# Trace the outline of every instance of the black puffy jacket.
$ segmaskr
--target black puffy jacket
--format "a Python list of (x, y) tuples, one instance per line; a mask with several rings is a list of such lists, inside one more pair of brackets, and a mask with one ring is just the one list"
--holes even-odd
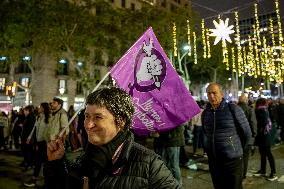
[(249, 141), (251, 137), (251, 133), (250, 129), (249, 124), (244, 113), (240, 107), (234, 104), (227, 104), (224, 99), (216, 110), (214, 110), (209, 103), (208, 107), (203, 111), (202, 118), (202, 123), (204, 130), (206, 138), (205, 143), (205, 148), (208, 156), (220, 159), (229, 159), (241, 157), (243, 154), (243, 148), (247, 146)]
[(125, 141), (120, 155), (117, 162), (109, 170), (105, 170), (96, 178), (84, 177), (84, 172), (86, 172), (82, 167), (82, 160), (84, 156), (79, 157), (75, 162), (71, 163), (65, 160), (58, 160), (47, 162), (44, 171), (46, 182), (47, 189), (61, 189), (65, 188), (72, 189), (79, 189), (83, 188), (84, 179), (88, 181), (89, 189), (97, 188), (104, 189), (161, 189), (176, 189), (181, 187), (177, 182), (160, 157), (152, 151), (134, 142), (132, 135)]

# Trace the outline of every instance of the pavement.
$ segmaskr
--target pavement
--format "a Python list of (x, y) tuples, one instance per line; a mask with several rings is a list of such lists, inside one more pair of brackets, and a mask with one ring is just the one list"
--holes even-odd
[[(260, 158), (257, 148), (253, 156), (250, 156), (248, 168), (247, 177), (243, 182), (243, 189), (284, 189), (284, 143), (276, 146), (272, 147), (272, 152), (274, 156), (276, 165), (277, 175), (279, 179), (275, 181), (269, 181), (264, 177), (256, 177), (252, 175), (260, 169)], [(213, 185), (211, 179), (210, 174), (208, 170), (209, 168), (207, 163), (207, 159), (200, 155), (199, 157), (194, 157), (189, 153), (189, 156), (191, 160), (191, 169), (182, 168), (183, 186), (186, 189), (213, 189)], [(192, 152), (192, 146), (186, 146), (186, 151), (188, 152)], [(269, 163), (267, 161), (267, 174), (270, 173)], [(201, 155), (201, 150), (200, 153)]]
[[(20, 189), (27, 188), (22, 184), (27, 181), (32, 177), (33, 171), (32, 169), (28, 169), (25, 173), (20, 166), (19, 166), (23, 159), (21, 152), (13, 150), (7, 151), (0, 151), (0, 189)], [(280, 179), (272, 182), (267, 180), (263, 177), (256, 177), (252, 175), (253, 172), (259, 170), (260, 164), (260, 158), (257, 149), (254, 155), (250, 157), (249, 164), (248, 174), (247, 178), (244, 182), (243, 189), (284, 189), (284, 144), (280, 144), (280, 145), (272, 147), (272, 152), (274, 156), (276, 164), (277, 171), (277, 175)], [(183, 180), (183, 187), (186, 189), (213, 189), (211, 178), (208, 169), (207, 158), (200, 155), (196, 157), (191, 154), (192, 150), (192, 146), (188, 144), (185, 148), (187, 154), (190, 159), (189, 166), (187, 167), (181, 167), (182, 176)], [(41, 171), (40, 177), (35, 188), (43, 188), (44, 183), (42, 173)], [(66, 156), (70, 159), (73, 159), (82, 152), (68, 152)], [(267, 173), (271, 172), (270, 171), (269, 164), (267, 167)], [(201, 155), (201, 149), (200, 152)]]

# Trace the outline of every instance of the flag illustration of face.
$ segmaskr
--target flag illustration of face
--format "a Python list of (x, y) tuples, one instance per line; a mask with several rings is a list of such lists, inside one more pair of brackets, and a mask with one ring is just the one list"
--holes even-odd
[(164, 51), (160, 45), (151, 27), (134, 43), (134, 44), (113, 67), (110, 72), (113, 79), (115, 80), (119, 87), (123, 89), (131, 95), (135, 106), (135, 111), (133, 119), (132, 130), (139, 135), (146, 135), (152, 132), (161, 132), (170, 130), (188, 121), (201, 110), (198, 106), (171, 64)]

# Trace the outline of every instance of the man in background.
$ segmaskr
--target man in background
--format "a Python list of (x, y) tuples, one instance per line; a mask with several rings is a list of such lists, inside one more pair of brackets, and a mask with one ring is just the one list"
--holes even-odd
[(257, 127), (257, 122), (254, 109), (249, 106), (248, 103), (248, 97), (247, 97), (243, 94), (239, 97), (239, 101), (238, 104), (242, 109), (244, 112), (249, 124), (252, 135), (251, 134), (251, 139), (248, 144), (247, 148), (244, 149), (243, 155), (244, 167), (243, 177), (245, 180), (247, 171), (248, 166), (248, 162), (249, 158), (250, 150), (254, 150), (254, 139), (256, 135)]
[(51, 102), (50, 106), (52, 113), (50, 120), (50, 123), (48, 133), (49, 141), (54, 140), (55, 140), (63, 129), (65, 129), (66, 132), (64, 133), (68, 134), (69, 130), (68, 119), (66, 111), (63, 108), (63, 100), (57, 97), (54, 97), (52, 102)]
[(210, 83), (207, 89), (207, 95), (209, 102), (202, 115), (202, 125), (204, 129), (206, 139), (205, 142), (205, 149), (208, 156), (209, 168), (214, 187), (216, 189), (242, 189), (243, 169), (243, 151), (248, 145), (251, 135), (249, 124), (242, 109), (238, 106), (234, 104), (229, 104), (225, 101), (222, 87), (216, 83)]

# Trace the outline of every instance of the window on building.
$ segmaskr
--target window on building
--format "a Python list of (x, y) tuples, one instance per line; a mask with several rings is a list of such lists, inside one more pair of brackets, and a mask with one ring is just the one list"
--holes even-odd
[(61, 95), (64, 95), (62, 94), (66, 93), (66, 89), (68, 88), (66, 88), (67, 84), (66, 86), (66, 80), (62, 79), (60, 79), (59, 82), (58, 90)]
[(170, 9), (172, 12), (176, 12), (177, 8), (174, 4), (171, 4)]
[(6, 62), (8, 61), (2, 60), (0, 62), (0, 73), (9, 73), (9, 64)]
[(5, 90), (5, 86), (6, 82), (5, 84), (6, 79), (4, 78), (0, 78), (0, 92), (6, 91)]
[(96, 15), (100, 15), (102, 11), (101, 12), (101, 7), (100, 6), (96, 6)]
[(57, 75), (68, 75), (68, 66), (69, 64), (67, 60), (62, 59), (58, 62), (57, 67)]
[(30, 82), (30, 78), (26, 77), (22, 77), (20, 80), (20, 84), (25, 87), (29, 87)]
[(15, 72), (18, 73), (31, 73), (31, 71), (27, 63), (25, 62), (21, 62), (18, 66), (18, 68), (17, 66)]
[(131, 10), (134, 11), (135, 11), (135, 4), (133, 3), (131, 3)]
[(121, 5), (124, 9), (126, 7), (126, 3), (125, 0), (121, 0)]
[(162, 0), (161, 5), (161, 6), (166, 8), (166, 4), (167, 6), (166, 1), (167, 0)]
[[(24, 87), (29, 87), (30, 85), (30, 78), (28, 77), (21, 77), (19, 80), (19, 84)], [(24, 89), (20, 87), (18, 87), (18, 91), (24, 91)]]
[(81, 81), (77, 81), (76, 86), (76, 94), (83, 94), (83, 90), (82, 83)]
[(60, 81), (59, 79), (59, 88), (66, 88), (66, 80), (61, 79)]

